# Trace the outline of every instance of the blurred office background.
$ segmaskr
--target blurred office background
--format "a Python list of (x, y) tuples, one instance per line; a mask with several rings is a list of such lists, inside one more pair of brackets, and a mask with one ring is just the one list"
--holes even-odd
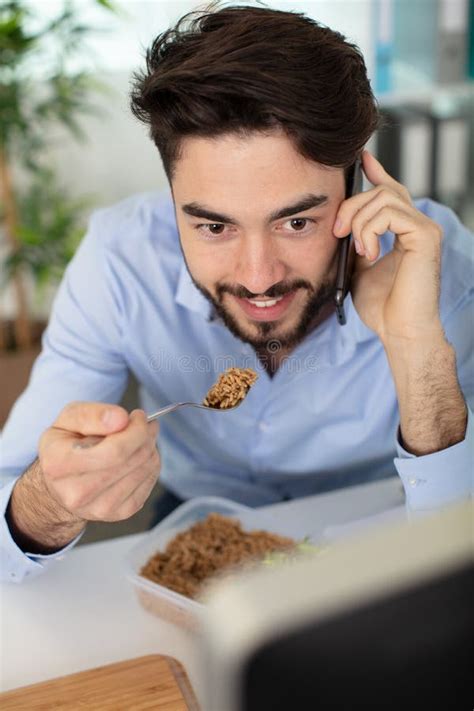
[[(153, 38), (189, 10), (205, 5), (186, 0), (73, 0), (0, 0), (0, 150), (0, 219), (0, 429), (15, 398), (25, 386), (61, 272), (83, 233), (90, 211), (119, 200), (133, 193), (167, 187), (158, 154), (142, 125), (132, 118), (128, 106), (128, 91), (131, 73), (143, 66), (145, 50)], [(474, 0), (266, 0), (267, 7), (303, 12), (338, 31), (362, 48), (371, 81), (385, 117), (385, 125), (369, 146), (397, 179), (406, 184), (414, 197), (430, 196), (451, 206), (466, 224), (474, 230)], [(37, 107), (39, 132), (28, 134), (34, 119), (28, 113), (28, 104)], [(91, 113), (81, 111), (86, 103), (94, 107)], [(91, 77), (100, 81), (100, 87), (90, 82)]]

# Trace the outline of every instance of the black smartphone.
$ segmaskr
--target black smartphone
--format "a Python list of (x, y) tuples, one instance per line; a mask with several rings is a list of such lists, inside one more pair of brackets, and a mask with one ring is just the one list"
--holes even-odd
[[(349, 233), (346, 237), (340, 238), (338, 248), (338, 264), (336, 280), (335, 303), (337, 318), (340, 325), (346, 324), (346, 317), (344, 307), (344, 300), (350, 285), (351, 258), (350, 249), (352, 239), (352, 233)], [(348, 173), (346, 185), (346, 199), (362, 191), (362, 169), (360, 159), (357, 159)]]

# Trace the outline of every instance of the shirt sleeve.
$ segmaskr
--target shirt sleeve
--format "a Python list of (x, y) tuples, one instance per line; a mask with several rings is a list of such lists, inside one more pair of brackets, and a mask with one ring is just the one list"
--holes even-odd
[(394, 461), (405, 490), (407, 507), (413, 511), (433, 509), (472, 495), (474, 488), (474, 341), (472, 324), (474, 323), (474, 295), (470, 292), (445, 323), (446, 336), (455, 349), (456, 355), (458, 379), (468, 407), (468, 421), (464, 440), (441, 451), (422, 456), (416, 456), (406, 451), (398, 440), (396, 444), (397, 456)]
[(5, 516), (11, 493), (16, 481), (14, 478), (10, 483), (0, 488), (0, 582), (20, 583), (27, 578), (33, 578), (39, 574), (53, 561), (61, 560), (65, 553), (79, 541), (83, 534), (83, 531), (72, 541), (67, 546), (53, 554), (45, 555), (23, 552), (16, 544), (11, 535)]
[(64, 551), (48, 556), (29, 556), (17, 548), (10, 535), (5, 518), (5, 512), (15, 481), (37, 457), (39, 437), (52, 423), (66, 404), (72, 401), (97, 401), (115, 403), (119, 401), (126, 387), (128, 371), (123, 355), (122, 328), (121, 289), (112, 267), (112, 261), (105, 244), (107, 235), (99, 212), (92, 218), (88, 232), (67, 269), (53, 306), (50, 322), (43, 337), (42, 350), (34, 365), (28, 386), (13, 407), (0, 437), (0, 509), (2, 576), (10, 580), (20, 580), (26, 575), (43, 569), (47, 560), (58, 558)]

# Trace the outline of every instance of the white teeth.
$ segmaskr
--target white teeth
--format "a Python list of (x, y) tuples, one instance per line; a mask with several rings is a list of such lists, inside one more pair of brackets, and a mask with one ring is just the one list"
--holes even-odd
[(259, 308), (267, 308), (273, 306), (280, 301), (283, 297), (279, 297), (279, 298), (271, 300), (262, 301), (252, 300), (249, 299), (248, 301)]

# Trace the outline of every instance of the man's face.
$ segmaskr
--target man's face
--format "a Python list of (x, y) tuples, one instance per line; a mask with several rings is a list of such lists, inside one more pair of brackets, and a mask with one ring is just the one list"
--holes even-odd
[(303, 338), (332, 301), (337, 263), (337, 241), (332, 232), (338, 208), (345, 195), (343, 170), (322, 166), (301, 156), (282, 132), (277, 131), (267, 134), (256, 133), (246, 137), (231, 134), (212, 139), (194, 137), (183, 140), (181, 155), (175, 165), (172, 188), (182, 248), (188, 269), (195, 284), (210, 301), (234, 335), (260, 349), (270, 340), (278, 340), (283, 347), (293, 347)]

